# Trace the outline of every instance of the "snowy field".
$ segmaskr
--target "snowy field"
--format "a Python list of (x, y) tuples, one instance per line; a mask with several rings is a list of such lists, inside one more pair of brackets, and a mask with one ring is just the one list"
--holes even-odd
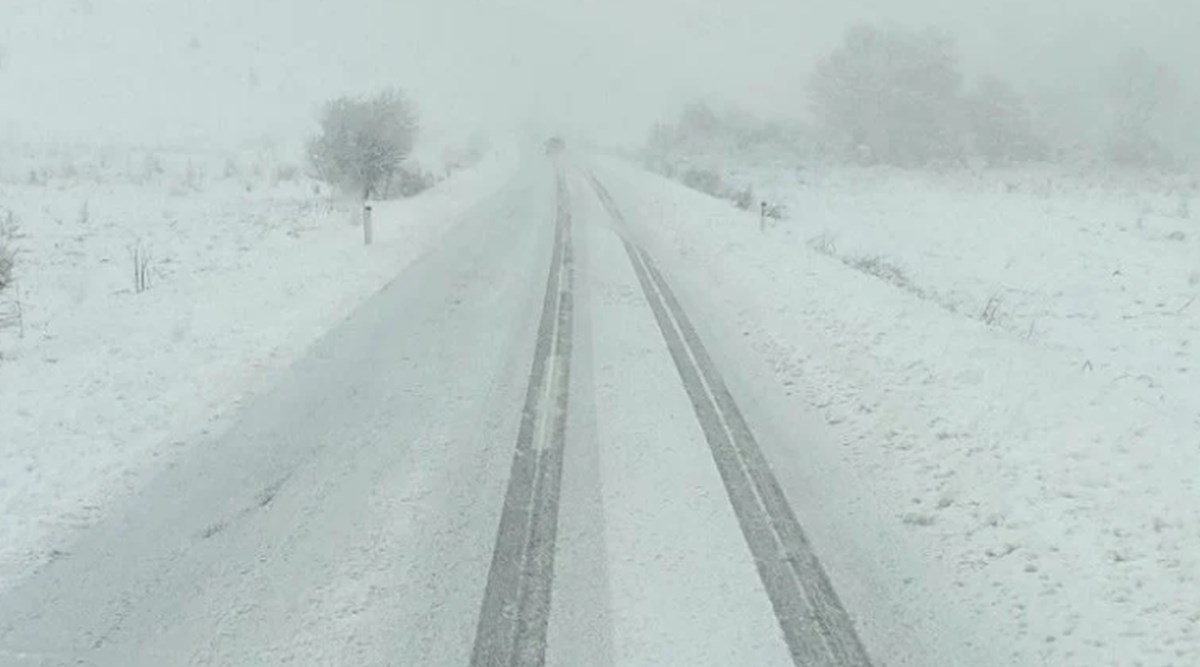
[[(899, 534), (916, 564), (895, 574), (914, 601), (937, 588), (986, 636), (987, 649), (1000, 665), (1200, 665), (1200, 423), (1200, 350), (1200, 201), (1194, 180), (1180, 177), (1069, 175), (1031, 171), (977, 175), (942, 175), (876, 170), (746, 167), (721, 174), (733, 189), (752, 184), (759, 198), (786, 205), (788, 216), (760, 232), (758, 215), (676, 185), (658, 184), (659, 200), (643, 203), (635, 213), (653, 222), (654, 242), (733, 325), (761, 360), (766, 380), (824, 418), (837, 459), (850, 476), (823, 498), (823, 513), (851, 512), (870, 495), (886, 520), (881, 534)], [(647, 182), (626, 168), (626, 180)]]
[[(340, 202), (267, 150), (231, 157), (155, 152), (63, 151), (59, 154), (8, 152), (0, 167), (0, 229), (18, 251), (16, 283), (0, 297), (0, 589), (66, 549), (74, 530), (94, 523), (110, 505), (213, 429), (329, 329), (432, 245), (466, 208), (500, 187), (512, 169), (516, 153), (504, 148), (413, 199), (376, 204), (374, 246), (365, 249), (356, 208)], [(138, 291), (134, 255), (144, 257), (145, 290)]]
[[(759, 383), (775, 415), (803, 409), (821, 416), (826, 444), (795, 421), (796, 455), (814, 475), (810, 504), (797, 507), (844, 598), (877, 608), (865, 635), (877, 646), (920, 640), (954, 647), (961, 629), (991, 661), (948, 661), (943, 664), (1168, 666), (1200, 664), (1200, 394), (1193, 376), (1200, 337), (1200, 196), (1190, 178), (1033, 172), (939, 175), (881, 170), (746, 168), (722, 173), (731, 186), (753, 185), (758, 198), (785, 205), (788, 215), (760, 232), (758, 215), (632, 169), (608, 164), (615, 194), (665, 264), (693, 296), (710, 330), (730, 329), (726, 349), (751, 349), (759, 368), (730, 369)], [(70, 547), (71, 535), (211, 431), (328, 329), (432, 245), (465, 208), (501, 186), (515, 163), (515, 152), (503, 149), (414, 199), (378, 205), (376, 245), (365, 250), (354, 212), (272, 157), (123, 154), (35, 169), (19, 158), (0, 165), (0, 220), (19, 252), (18, 283), (0, 296), (0, 589)], [(924, 627), (887, 628), (889, 608), (930, 615)], [(856, 557), (888, 563), (872, 586), (854, 580)], [(133, 251), (147, 256), (147, 290), (136, 290)]]

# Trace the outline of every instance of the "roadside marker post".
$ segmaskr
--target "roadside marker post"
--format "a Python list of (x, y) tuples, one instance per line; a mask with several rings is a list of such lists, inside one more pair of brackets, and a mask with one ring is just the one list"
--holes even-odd
[(364, 244), (367, 245), (371, 245), (373, 241), (373, 231), (372, 206), (365, 203), (363, 211), (363, 222)]

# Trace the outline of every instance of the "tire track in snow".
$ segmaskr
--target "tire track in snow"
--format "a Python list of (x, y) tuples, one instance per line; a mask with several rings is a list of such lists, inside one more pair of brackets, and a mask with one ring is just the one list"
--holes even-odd
[(472, 667), (539, 666), (544, 664), (553, 574), (568, 399), (573, 316), (573, 257), (570, 203), (562, 171), (557, 174), (555, 242), (532, 368), (509, 481), (478, 624), (471, 663)]
[(799, 666), (868, 667), (872, 664), (849, 618), (737, 405), (674, 294), (648, 252), (628, 240), (624, 218), (608, 190), (590, 172), (585, 174), (621, 234), (623, 245), (660, 328), (698, 418), (743, 533), (773, 607), (794, 663)]

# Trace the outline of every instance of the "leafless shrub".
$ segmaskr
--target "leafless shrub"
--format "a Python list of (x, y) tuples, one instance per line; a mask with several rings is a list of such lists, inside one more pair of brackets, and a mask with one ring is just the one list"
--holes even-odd
[(1002, 312), (1003, 300), (1001, 296), (997, 294), (993, 294), (986, 303), (980, 315), (980, 320), (990, 326), (998, 324), (1003, 317)]
[(913, 284), (903, 269), (893, 262), (882, 256), (866, 256), (862, 257), (851, 257), (844, 260), (846, 264), (859, 271), (877, 277), (901, 288), (911, 289)]
[(0, 238), (0, 292), (6, 290), (12, 283), (14, 270), (16, 262), (16, 255), (15, 251), (5, 239)]
[(681, 180), (684, 185), (690, 188), (713, 196), (720, 197), (723, 195), (725, 188), (721, 178), (717, 173), (707, 169), (692, 168), (683, 173)]
[(412, 197), (433, 187), (437, 182), (433, 174), (415, 168), (401, 168), (389, 179), (384, 188), (385, 196), (389, 196), (394, 192), (405, 198)]
[[(0, 328), (16, 327), (19, 339), (25, 337), (24, 309), (22, 296), (19, 282), (14, 277), (8, 289), (13, 293), (13, 298), (6, 303), (0, 301)], [(0, 352), (0, 359), (4, 358), (1, 350)]]
[(150, 269), (152, 262), (152, 256), (149, 250), (143, 246), (142, 241), (137, 241), (128, 248), (133, 271), (133, 280), (135, 292), (139, 294), (148, 290), (150, 286)]
[(6, 212), (3, 221), (0, 221), (0, 292), (4, 291), (13, 283), (17, 251), (15, 245), (15, 238), (17, 231), (17, 222), (14, 214), (11, 210)]
[(16, 242), (18, 227), (15, 214), (11, 210), (6, 212), (0, 223), (0, 294), (9, 291), (15, 292), (10, 309), (0, 310), (0, 326), (17, 326), (20, 337), (24, 338), (24, 328), (23, 307), (20, 288), (16, 280), (17, 249)]

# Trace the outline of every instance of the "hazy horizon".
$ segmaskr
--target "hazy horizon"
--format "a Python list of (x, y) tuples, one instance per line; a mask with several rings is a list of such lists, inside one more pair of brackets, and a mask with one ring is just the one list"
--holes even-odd
[(1070, 0), (1051, 6), (1032, 0), (991, 3), (938, 0), (832, 2), (623, 0), (564, 3), (551, 0), (410, 0), (404, 3), (362, 0), (334, 4), (312, 0), (213, 0), (204, 4), (174, 0), (4, 0), (0, 7), (0, 140), (230, 145), (263, 138), (293, 142), (311, 130), (317, 104), (332, 96), (398, 85), (414, 97), (429, 133), (465, 133), (477, 127), (533, 121), (607, 139), (639, 137), (647, 125), (693, 97), (725, 101), (759, 115), (783, 118), (803, 116), (806, 77), (813, 63), (836, 44), (849, 24), (865, 21), (941, 27), (956, 36), (966, 75), (997, 72), (1022, 87), (1065, 89), (1085, 84), (1119, 52), (1139, 46), (1173, 67), (1180, 80), (1196, 90), (1199, 50), (1192, 37), (1200, 27), (1200, 6), (1183, 0), (1086, 2)]

